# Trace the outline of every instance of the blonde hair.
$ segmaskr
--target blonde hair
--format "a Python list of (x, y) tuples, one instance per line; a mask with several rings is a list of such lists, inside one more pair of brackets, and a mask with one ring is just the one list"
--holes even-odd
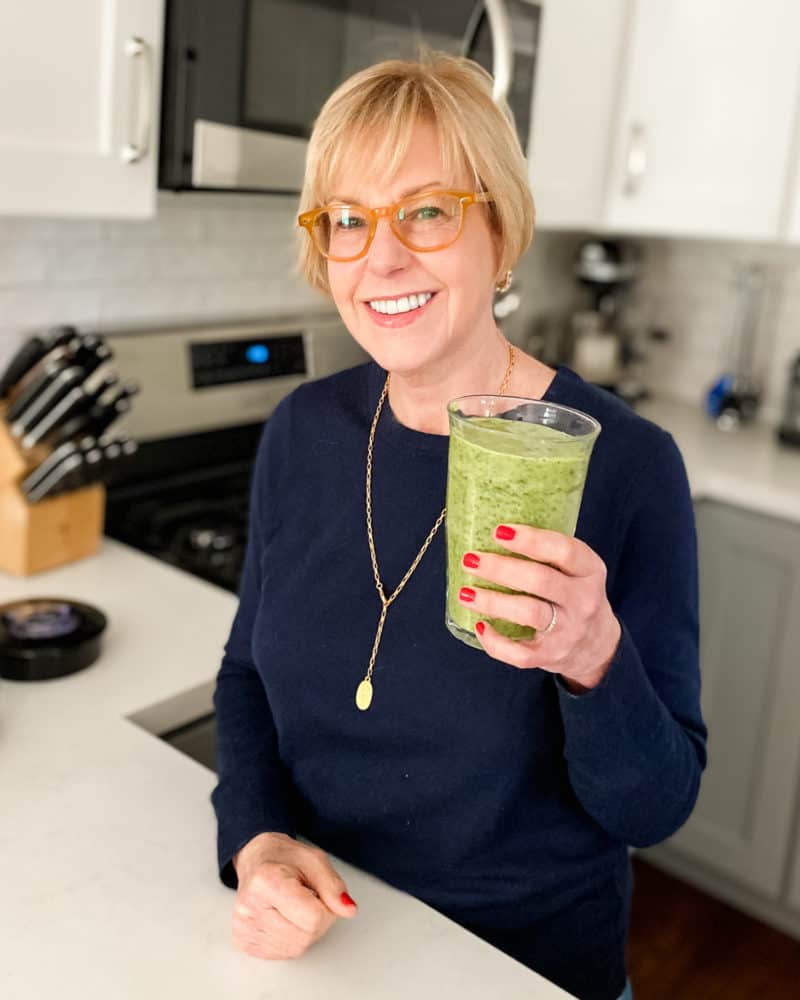
[[(535, 211), (525, 162), (507, 102), (496, 103), (492, 96), (492, 76), (472, 60), (424, 50), (418, 60), (388, 60), (369, 67), (348, 78), (328, 98), (317, 117), (309, 142), (300, 213), (328, 203), (333, 193), (332, 186), (345, 165), (358, 168), (360, 178), (393, 177), (405, 158), (414, 127), (420, 120), (433, 122), (438, 131), (444, 170), (448, 176), (465, 167), (473, 177), (476, 190), (488, 190), (495, 200), (487, 205), (489, 223), (497, 235), (500, 250), (497, 274), (502, 275), (513, 267), (530, 244), (533, 234)], [(303, 232), (298, 268), (311, 286), (329, 294), (326, 259)]]

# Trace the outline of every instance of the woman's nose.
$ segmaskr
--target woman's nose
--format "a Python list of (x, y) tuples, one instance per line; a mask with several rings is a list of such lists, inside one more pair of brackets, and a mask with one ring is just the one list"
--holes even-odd
[(378, 221), (374, 237), (367, 255), (370, 268), (383, 273), (401, 268), (407, 265), (412, 257), (412, 253), (398, 238), (393, 231), (388, 219), (383, 218)]

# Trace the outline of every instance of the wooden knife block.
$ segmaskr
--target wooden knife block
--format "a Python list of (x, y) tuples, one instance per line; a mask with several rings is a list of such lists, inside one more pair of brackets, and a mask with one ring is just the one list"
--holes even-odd
[(40, 445), (27, 452), (22, 450), (11, 435), (4, 419), (5, 405), (0, 402), (0, 569), (19, 576), (31, 575), (93, 554), (99, 547), (103, 532), (105, 508), (105, 487), (99, 483), (75, 490), (32, 504), (27, 501), (19, 484), (51, 451), (47, 446)]

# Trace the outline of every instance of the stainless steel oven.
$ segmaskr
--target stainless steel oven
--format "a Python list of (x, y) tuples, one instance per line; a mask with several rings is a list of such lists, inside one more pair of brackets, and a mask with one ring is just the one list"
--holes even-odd
[(244, 556), (252, 463), (263, 425), (280, 400), (305, 380), (330, 374), (368, 359), (335, 314), (270, 318), (240, 323), (110, 332), (104, 336), (114, 353), (116, 371), (141, 387), (137, 403), (118, 423), (140, 444), (136, 453), (125, 460), (107, 480), (106, 534), (225, 589), (236, 592)]
[(308, 135), (318, 111), (329, 93), (351, 73), (386, 58), (414, 57), (419, 44), (473, 58), (494, 74), (496, 94), (508, 97), (524, 151), (528, 152), (540, 21), (545, 0), (315, 0), (168, 0), (165, 30), (159, 185), (166, 190), (203, 189), (295, 193), (301, 186)]

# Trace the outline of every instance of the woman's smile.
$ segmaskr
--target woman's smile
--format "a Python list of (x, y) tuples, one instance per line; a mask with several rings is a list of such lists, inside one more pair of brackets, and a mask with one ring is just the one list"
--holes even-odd
[(364, 303), (367, 313), (372, 321), (378, 326), (392, 328), (404, 327), (415, 322), (427, 313), (437, 295), (434, 291), (405, 295), (394, 298), (382, 298), (369, 300)]

